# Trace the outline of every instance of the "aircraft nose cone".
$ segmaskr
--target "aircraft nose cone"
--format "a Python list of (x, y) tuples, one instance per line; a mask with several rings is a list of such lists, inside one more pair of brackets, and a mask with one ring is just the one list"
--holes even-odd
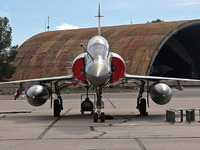
[(98, 63), (96, 63), (92, 65), (87, 69), (86, 73), (87, 71), (87, 78), (91, 84), (95, 85), (99, 86), (97, 85), (101, 85), (105, 84), (105, 83), (109, 78), (109, 72), (107, 67), (106, 66), (106, 65)]

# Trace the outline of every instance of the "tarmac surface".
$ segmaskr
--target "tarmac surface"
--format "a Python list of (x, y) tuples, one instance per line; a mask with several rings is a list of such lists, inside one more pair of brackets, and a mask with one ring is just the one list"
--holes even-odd
[[(105, 105), (105, 113), (115, 116), (113, 120), (106, 120), (105, 123), (93, 123), (92, 115), (88, 112), (85, 116), (80, 114), (80, 94), (68, 94), (63, 95), (64, 103), (64, 109), (62, 112), (61, 117), (57, 118), (52, 116), (52, 110), (50, 110), (50, 101), (40, 107), (33, 107), (29, 105), (25, 98), (20, 98), (20, 100), (14, 101), (12, 96), (0, 96), (0, 150), (80, 150), (102, 150), (106, 149), (115, 150), (123, 150), (127, 149), (136, 150), (181, 150), (200, 149), (200, 134), (199, 111), (196, 111), (196, 121), (189, 123), (185, 121), (185, 109), (192, 108), (200, 108), (200, 88), (189, 88), (182, 92), (173, 89), (173, 97), (169, 104), (161, 106), (156, 104), (152, 101), (150, 101), (150, 107), (148, 110), (149, 116), (142, 117), (138, 116), (138, 112), (136, 109), (136, 103), (137, 93), (104, 93), (103, 98)], [(180, 116), (176, 115), (176, 122), (172, 123), (166, 122), (166, 108), (180, 109), (184, 109), (184, 122), (180, 123)]]

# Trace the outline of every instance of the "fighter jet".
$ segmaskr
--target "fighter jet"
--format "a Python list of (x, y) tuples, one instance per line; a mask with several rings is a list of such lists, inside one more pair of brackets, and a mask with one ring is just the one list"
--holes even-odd
[[(122, 57), (114, 52), (110, 52), (109, 48), (109, 44), (107, 40), (101, 35), (101, 30), (100, 21), (101, 17), (100, 10), (100, 5), (99, 3), (98, 14), (96, 17), (98, 17), (98, 35), (91, 38), (86, 49), (82, 43), (80, 45), (84, 50), (85, 52), (77, 56), (74, 60), (72, 64), (72, 70), (73, 74), (66, 76), (61, 76), (55, 77), (34, 79), (13, 81), (7, 82), (1, 82), (0, 84), (15, 84), (19, 82), (20, 86), (13, 98), (17, 99), (22, 92), (25, 91), (23, 84), (27, 82), (38, 82), (38, 84), (31, 87), (25, 92), (28, 101), (31, 105), (36, 106), (40, 106), (44, 104), (50, 97), (51, 101), (51, 107), (53, 104), (53, 113), (55, 117), (58, 117), (63, 109), (63, 102), (60, 91), (68, 86), (73, 85), (82, 84), (86, 89), (86, 93), (87, 97), (81, 104), (82, 113), (84, 113), (84, 110), (90, 110), (93, 114), (93, 122), (105, 122), (104, 103), (102, 97), (102, 89), (107, 86), (113, 85), (120, 80), (134, 80), (139, 81), (139, 88), (140, 86), (139, 94), (137, 100), (137, 108), (142, 116), (148, 115), (146, 108), (149, 103), (149, 94), (154, 102), (160, 105), (166, 104), (171, 100), (172, 96), (172, 92), (170, 87), (161, 81), (167, 80), (176, 81), (180, 84), (180, 81), (184, 81), (199, 82), (200, 80), (173, 78), (151, 76), (147, 76), (131, 75), (126, 73), (126, 64)], [(97, 101), (93, 104), (89, 99), (88, 94), (88, 90), (91, 88), (95, 89)], [(147, 92), (147, 101), (143, 96), (143, 92)], [(53, 90), (57, 96), (57, 98), (53, 100)], [(69, 81), (72, 83), (63, 83), (63, 81)], [(53, 88), (53, 83), (55, 90), (51, 89)], [(180, 91), (182, 89), (179, 85)]]

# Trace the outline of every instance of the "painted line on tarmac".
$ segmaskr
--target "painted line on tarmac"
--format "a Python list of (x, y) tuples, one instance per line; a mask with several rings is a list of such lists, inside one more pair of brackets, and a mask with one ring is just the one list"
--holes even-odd
[(110, 99), (107, 99), (109, 102), (113, 107), (113, 108), (117, 108), (116, 107), (112, 102)]
[(136, 138), (135, 139), (135, 140), (138, 144), (141, 150), (147, 150), (143, 144), (140, 139)]
[(27, 113), (32, 113), (33, 110), (29, 111), (18, 111), (6, 112), (0, 112), (0, 114), (14, 114)]
[(71, 108), (67, 110), (63, 115), (59, 117), (53, 122), (40, 134), (37, 139), (38, 140), (42, 139), (46, 134), (54, 125), (55, 124), (64, 116), (70, 111), (73, 110)]

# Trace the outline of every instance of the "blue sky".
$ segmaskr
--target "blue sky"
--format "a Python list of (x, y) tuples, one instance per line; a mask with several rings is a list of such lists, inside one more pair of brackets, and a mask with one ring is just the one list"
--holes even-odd
[[(47, 23), (47, 17), (50, 16), (50, 31), (63, 29), (70, 28), (82, 28), (97, 27), (97, 18), (93, 17), (97, 14), (98, 10), (98, 6), (99, 0), (0, 0), (0, 17), (8, 17), (11, 26), (13, 30), (12, 36), (13, 40), (12, 45), (20, 45), (28, 39), (33, 36), (37, 34), (45, 31), (45, 19)], [(138, 24), (157, 19), (157, 18), (162, 19), (166, 22), (169, 21), (176, 21), (183, 20), (200, 19), (200, 0), (101, 0), (101, 13), (104, 17), (101, 21), (101, 26), (108, 26), (123, 25), (130, 24), (132, 19), (132, 24)]]

